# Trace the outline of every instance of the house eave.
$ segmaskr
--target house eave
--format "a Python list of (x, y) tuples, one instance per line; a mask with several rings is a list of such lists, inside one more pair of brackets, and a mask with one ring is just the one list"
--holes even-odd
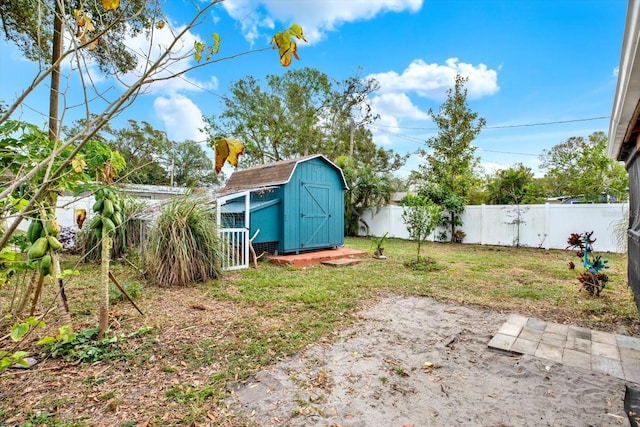
[(634, 133), (638, 120), (640, 93), (640, 58), (638, 58), (638, 49), (640, 41), (640, 0), (629, 0), (620, 63), (620, 67), (618, 71), (618, 79), (610, 122), (607, 155), (612, 158), (623, 161), (628, 157), (631, 148), (634, 152), (636, 143)]

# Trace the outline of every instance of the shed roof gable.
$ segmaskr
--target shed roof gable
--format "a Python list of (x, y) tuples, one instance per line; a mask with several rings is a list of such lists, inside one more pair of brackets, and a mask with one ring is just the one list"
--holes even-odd
[(271, 163), (257, 166), (246, 169), (234, 171), (227, 182), (222, 192), (226, 194), (246, 190), (258, 189), (271, 186), (283, 185), (289, 182), (298, 164), (317, 158), (323, 161), (329, 166), (338, 172), (343, 189), (347, 189), (347, 185), (341, 169), (323, 155), (315, 154)]

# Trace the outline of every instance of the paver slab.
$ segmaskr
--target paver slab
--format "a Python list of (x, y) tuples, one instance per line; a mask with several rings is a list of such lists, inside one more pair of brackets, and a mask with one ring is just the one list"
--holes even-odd
[(622, 347), (632, 349), (639, 351), (640, 351), (640, 340), (639, 338), (621, 335), (616, 335), (616, 339), (618, 346), (622, 348)]
[(624, 379), (624, 372), (622, 367), (622, 363), (618, 360), (615, 360), (600, 356), (592, 355), (591, 359), (592, 363), (592, 370), (593, 370), (605, 373), (615, 377)]
[(488, 345), (489, 347), (507, 351), (510, 351), (511, 347), (517, 338), (514, 336), (502, 334), (497, 333), (490, 341)]
[(539, 344), (539, 340), (531, 340), (525, 339), (519, 336), (515, 341), (511, 347), (511, 351), (518, 353), (530, 355), (534, 355)]
[(563, 354), (563, 347), (540, 342), (538, 346), (534, 355), (538, 357), (551, 360), (557, 362), (561, 362)]
[(534, 340), (539, 341), (543, 335), (543, 331), (538, 329), (535, 329), (525, 326), (520, 333), (521, 334), (517, 337), (529, 340)]
[(608, 358), (614, 360), (620, 361), (620, 355), (617, 346), (613, 345), (606, 344), (601, 342), (593, 341), (591, 345), (591, 354), (595, 356), (600, 356)]
[(522, 325), (514, 324), (507, 322), (506, 321), (500, 328), (498, 332), (500, 334), (508, 335), (516, 337), (519, 335), (523, 327)]
[(546, 322), (534, 318), (530, 318), (527, 323), (527, 327), (533, 328), (534, 329), (545, 330), (546, 326)]
[(562, 359), (562, 363), (572, 366), (583, 368), (589, 370), (591, 369), (591, 355), (589, 354), (574, 350), (565, 348)]
[(547, 323), (545, 330), (546, 333), (550, 333), (562, 335), (566, 337), (566, 336), (568, 332), (569, 326), (567, 325), (555, 323)]
[(617, 340), (615, 335), (610, 333), (594, 330), (592, 330), (591, 335), (591, 340), (594, 342), (598, 342), (615, 346), (617, 345)]
[(622, 366), (624, 375), (624, 379), (628, 381), (640, 384), (640, 365), (637, 361), (633, 362), (627, 362), (623, 361)]

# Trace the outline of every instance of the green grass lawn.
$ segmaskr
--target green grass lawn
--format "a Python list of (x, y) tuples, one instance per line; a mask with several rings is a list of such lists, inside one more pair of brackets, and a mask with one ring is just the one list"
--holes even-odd
[[(368, 251), (359, 264), (338, 268), (319, 265), (300, 269), (260, 262), (259, 268), (226, 273), (222, 279), (179, 289), (163, 289), (146, 285), (138, 273), (125, 262), (114, 262), (112, 270), (122, 283), (140, 282), (137, 304), (145, 311), (142, 317), (124, 300), (114, 301), (112, 309), (113, 336), (118, 337), (116, 346), (76, 347), (78, 353), (96, 352), (110, 356), (96, 366), (92, 363), (66, 366), (69, 382), (65, 383), (65, 391), (79, 406), (91, 406), (117, 388), (116, 397), (108, 399), (123, 417), (128, 413), (127, 401), (118, 397), (126, 395), (128, 385), (157, 383), (157, 391), (168, 401), (159, 406), (157, 400), (139, 401), (131, 411), (131, 421), (142, 409), (152, 425), (182, 425), (205, 420), (211, 413), (223, 420), (228, 415), (223, 406), (231, 385), (288, 356), (302, 351), (309, 345), (320, 342), (330, 343), (340, 330), (359, 320), (358, 312), (388, 294), (430, 297), (449, 302), (475, 305), (502, 312), (513, 312), (548, 320), (617, 332), (623, 325), (634, 336), (640, 333), (638, 313), (626, 281), (626, 255), (602, 254), (609, 262), (609, 282), (599, 298), (583, 292), (576, 278), (580, 270), (568, 270), (568, 261), (582, 264), (572, 251), (433, 243), (424, 244), (421, 255), (436, 261), (432, 271), (415, 270), (404, 265), (417, 256), (415, 242), (389, 238), (384, 243), (386, 260), (373, 259), (373, 244), (368, 238), (348, 238), (345, 243), (348, 247)], [(75, 265), (75, 257), (65, 256), (65, 268), (78, 268), (79, 274), (70, 278), (66, 286), (76, 331), (95, 326), (98, 306), (96, 264)], [(0, 400), (5, 400), (5, 408), (21, 407), (22, 379), (30, 381), (30, 386), (43, 391), (33, 408), (19, 415), (8, 409), (5, 417), (16, 416), (25, 421), (34, 420), (59, 400), (56, 390), (46, 385), (55, 380), (56, 371), (45, 371), (36, 377), (9, 376), (2, 379), (5, 392), (0, 391)], [(79, 417), (58, 412), (45, 420), (49, 425), (85, 425)], [(50, 307), (54, 287), (45, 289), (43, 307)], [(9, 301), (11, 286), (0, 288), (0, 301)], [(44, 319), (49, 325), (56, 325), (53, 312)], [(165, 418), (167, 404), (175, 418)], [(92, 371), (104, 372), (97, 383)], [(6, 333), (11, 323), (4, 321), (1, 332)], [(127, 384), (116, 387), (109, 384)]]

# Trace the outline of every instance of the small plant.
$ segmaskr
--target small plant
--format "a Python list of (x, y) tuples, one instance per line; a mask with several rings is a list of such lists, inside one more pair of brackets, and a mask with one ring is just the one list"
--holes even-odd
[(383, 253), (384, 251), (384, 247), (382, 246), (389, 232), (385, 232), (381, 237), (373, 237), (372, 240), (375, 245), (375, 250), (373, 254), (373, 257), (379, 259), (386, 259), (386, 257)]
[(416, 264), (420, 262), (421, 255), (420, 251), (423, 244), (436, 227), (441, 216), (441, 211), (440, 207), (434, 204), (429, 200), (421, 196), (409, 194), (402, 199), (401, 203), (404, 209), (402, 214), (402, 218), (406, 225), (410, 238), (417, 242)]
[[(568, 245), (566, 249), (577, 249), (576, 256), (582, 259), (585, 270), (578, 275), (578, 280), (590, 296), (599, 296), (609, 279), (606, 273), (600, 270), (609, 269), (608, 260), (603, 260), (600, 255), (594, 256), (592, 244), (597, 240), (592, 238), (593, 231), (580, 234), (576, 233), (572, 233), (567, 240)], [(575, 264), (569, 261), (569, 269), (575, 269)]]
[(462, 243), (463, 239), (466, 237), (466, 233), (462, 230), (461, 229), (457, 229), (454, 233), (454, 242), (457, 243)]
[[(132, 282), (126, 282), (122, 283), (122, 286), (126, 292), (132, 299), (136, 299), (142, 295), (142, 286), (139, 282), (136, 281)], [(112, 283), (109, 288), (109, 297), (110, 303), (113, 303), (125, 300), (125, 296)]]
[(428, 271), (426, 272), (442, 270), (442, 268), (433, 258), (422, 256), (418, 256), (420, 257), (412, 259), (404, 263), (404, 267), (410, 268), (415, 271)]

